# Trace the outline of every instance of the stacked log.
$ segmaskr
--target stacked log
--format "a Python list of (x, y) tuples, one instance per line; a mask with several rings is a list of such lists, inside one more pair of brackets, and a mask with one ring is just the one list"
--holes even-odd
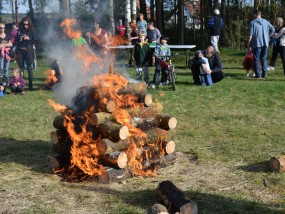
[(271, 158), (269, 164), (271, 171), (276, 172), (282, 173), (285, 172), (285, 155), (281, 155), (279, 156), (275, 156)]
[[(73, 99), (74, 104), (81, 104), (81, 106), (76, 106), (73, 111), (64, 111), (54, 119), (53, 125), (56, 130), (51, 132), (50, 136), (53, 147), (53, 152), (57, 154), (48, 157), (48, 164), (51, 169), (59, 171), (67, 171), (75, 164), (76, 168), (80, 168), (76, 163), (81, 161), (74, 161), (74, 150), (82, 147), (82, 151), (79, 152), (81, 157), (84, 149), (90, 161), (81, 160), (86, 166), (100, 169), (98, 173), (88, 169), (90, 177), (97, 177), (99, 182), (106, 183), (114, 181), (118, 181), (134, 175), (132, 161), (136, 160), (140, 160), (142, 170), (148, 170), (153, 171), (161, 167), (165, 167), (173, 164), (176, 158), (175, 147), (175, 143), (172, 139), (171, 130), (176, 128), (177, 122), (176, 118), (170, 115), (162, 113), (163, 108), (160, 103), (154, 103), (151, 95), (147, 93), (145, 84), (140, 83), (136, 84), (129, 84), (116, 90), (116, 95), (115, 97), (109, 92), (109, 88), (99, 81), (94, 87), (89, 86), (78, 89), (77, 94)], [(115, 113), (120, 112), (122, 109), (128, 115), (126, 119), (121, 122), (117, 119), (119, 117)], [(136, 157), (131, 157), (131, 148), (136, 147)], [(142, 135), (136, 134), (135, 130), (139, 131)], [(81, 136), (88, 136), (88, 141), (84, 138)], [(116, 101), (116, 96), (120, 99)], [(128, 101), (134, 101), (134, 104)], [(74, 170), (71, 175), (74, 176)], [(80, 173), (84, 172), (84, 168)]]

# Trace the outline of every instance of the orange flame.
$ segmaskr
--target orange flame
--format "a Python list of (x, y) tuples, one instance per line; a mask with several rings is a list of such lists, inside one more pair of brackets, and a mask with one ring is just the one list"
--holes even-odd
[(65, 29), (64, 30), (68, 37), (72, 39), (77, 39), (82, 36), (81, 31), (79, 30), (74, 29), (74, 28), (76, 25), (77, 21), (74, 19), (66, 19), (62, 21), (61, 26), (61, 27)]

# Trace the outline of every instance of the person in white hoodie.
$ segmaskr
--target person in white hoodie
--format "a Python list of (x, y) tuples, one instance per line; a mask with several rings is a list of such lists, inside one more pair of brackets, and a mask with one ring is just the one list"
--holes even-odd
[(273, 38), (276, 38), (278, 42), (278, 50), (280, 54), (283, 66), (283, 73), (285, 76), (285, 28), (284, 26), (276, 33), (274, 33)]

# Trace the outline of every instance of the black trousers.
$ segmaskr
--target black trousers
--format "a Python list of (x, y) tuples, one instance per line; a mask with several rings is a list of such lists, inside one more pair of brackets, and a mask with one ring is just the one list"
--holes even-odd
[(19, 86), (11, 86), (11, 92), (14, 93), (19, 93), (23, 92), (23, 87)]
[(17, 53), (18, 65), (21, 71), (24, 71), (25, 69), (25, 65), (27, 65), (28, 74), (29, 84), (29, 89), (32, 90), (33, 88), (33, 83), (32, 85), (33, 79), (33, 70), (34, 56), (34, 52), (33, 47), (31, 47), (24, 50), (21, 49), (17, 51)]
[(279, 46), (279, 50), (282, 62), (283, 66), (283, 72), (285, 76), (285, 46)]

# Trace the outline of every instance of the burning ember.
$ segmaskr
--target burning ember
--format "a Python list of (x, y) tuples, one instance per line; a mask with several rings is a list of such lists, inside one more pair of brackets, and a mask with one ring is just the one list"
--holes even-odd
[[(152, 96), (147, 93), (147, 85), (143, 83), (130, 84), (126, 78), (121, 75), (110, 72), (107, 74), (102, 74), (94, 75), (92, 84), (78, 88), (76, 93), (72, 100), (72, 107), (61, 105), (50, 100), (50, 103), (60, 115), (56, 117), (53, 124), (56, 129), (51, 135), (51, 140), (53, 143), (53, 149), (58, 155), (49, 158), (49, 164), (56, 174), (60, 175), (64, 181), (77, 182), (83, 181), (91, 177), (97, 178), (102, 182), (107, 182), (121, 177), (142, 175), (143, 176), (155, 176), (157, 169), (161, 163), (174, 154), (175, 148), (175, 143), (170, 140), (171, 136), (169, 130), (175, 128), (177, 123), (176, 118), (162, 113), (162, 105), (158, 103), (153, 103)], [(88, 65), (85, 69), (90, 69), (94, 63), (99, 63), (103, 60), (98, 60), (94, 61), (94, 58), (80, 58), (84, 60), (83, 65)], [(98, 65), (97, 69), (103, 68)], [(97, 58), (94, 53), (91, 54)]]

